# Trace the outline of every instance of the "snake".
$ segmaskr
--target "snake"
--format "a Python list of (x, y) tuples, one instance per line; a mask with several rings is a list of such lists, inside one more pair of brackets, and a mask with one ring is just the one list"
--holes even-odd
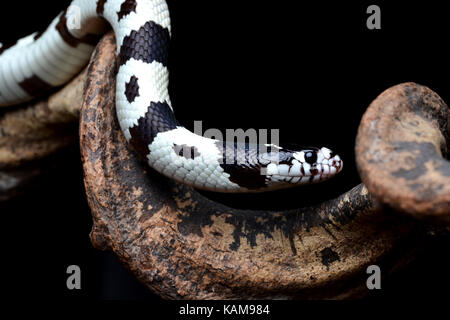
[(343, 162), (339, 155), (325, 147), (303, 147), (299, 146), (284, 148), (274, 144), (261, 144), (244, 141), (225, 141), (202, 136), (188, 130), (179, 123), (174, 114), (168, 88), (169, 80), (168, 60), (171, 25), (168, 4), (163, 0), (73, 0), (69, 6), (55, 18), (45, 30), (37, 32), (9, 44), (0, 44), (0, 106), (9, 106), (27, 102), (66, 83), (82, 70), (100, 38), (112, 27), (117, 44), (116, 55), (117, 71), (116, 80), (116, 113), (119, 124), (125, 138), (135, 151), (156, 171), (174, 180), (202, 190), (233, 193), (242, 192), (261, 192), (320, 182), (333, 177), (343, 169)]

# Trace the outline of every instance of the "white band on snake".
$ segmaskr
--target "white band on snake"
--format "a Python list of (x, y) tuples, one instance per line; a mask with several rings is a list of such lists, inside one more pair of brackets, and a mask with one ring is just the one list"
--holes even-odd
[(11, 45), (1, 45), (0, 50), (0, 105), (12, 105), (29, 100), (67, 82), (85, 66), (99, 38), (108, 28), (106, 20), (114, 29), (117, 45), (118, 72), (116, 82), (116, 110), (121, 129), (127, 140), (152, 168), (173, 179), (200, 189), (223, 192), (258, 192), (321, 181), (329, 178), (341, 171), (343, 163), (339, 156), (334, 154), (328, 148), (309, 148), (292, 150), (270, 145), (228, 142), (201, 137), (180, 126), (174, 116), (168, 90), (168, 48), (171, 31), (169, 11), (165, 0), (74, 0), (69, 8), (58, 16), (44, 32), (32, 34)]

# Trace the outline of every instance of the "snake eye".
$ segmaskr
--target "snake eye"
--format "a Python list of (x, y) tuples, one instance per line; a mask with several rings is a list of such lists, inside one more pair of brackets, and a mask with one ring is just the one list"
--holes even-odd
[(317, 159), (317, 154), (315, 152), (309, 151), (305, 153), (305, 161), (310, 164), (312, 165), (316, 163)]

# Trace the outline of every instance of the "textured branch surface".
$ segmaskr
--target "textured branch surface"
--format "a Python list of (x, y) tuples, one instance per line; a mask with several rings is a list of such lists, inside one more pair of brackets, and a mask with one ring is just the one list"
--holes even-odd
[(0, 117), (0, 168), (10, 167), (14, 167), (26, 162), (33, 160), (41, 159), (51, 154), (56, 150), (74, 141), (73, 126), (67, 126), (71, 123), (75, 123), (78, 120), (81, 103), (83, 88), (86, 77), (86, 69), (75, 78), (62, 89), (57, 92), (46, 99), (33, 104), (16, 107), (11, 107), (12, 110), (5, 110)]
[(86, 190), (94, 221), (91, 239), (96, 248), (112, 250), (133, 273), (153, 291), (167, 298), (207, 299), (264, 298), (341, 298), (365, 292), (366, 266), (375, 262), (387, 271), (393, 268), (399, 261), (399, 256), (406, 256), (407, 248), (414, 248), (414, 223), (400, 215), (385, 214), (375, 208), (365, 187), (361, 184), (334, 200), (312, 207), (276, 212), (241, 210), (233, 209), (209, 200), (191, 188), (173, 182), (147, 168), (128, 147), (117, 123), (114, 106), (115, 78), (114, 61), (115, 43), (110, 33), (98, 45), (91, 59), (81, 114), (80, 135)]
[(86, 77), (86, 69), (62, 89), (45, 99), (34, 103), (2, 109), (0, 115), (0, 201), (4, 201), (24, 192), (28, 186), (51, 167), (53, 161), (58, 161), (53, 157), (49, 157), (62, 148), (77, 141), (77, 122), (82, 99), (83, 88)]
[(450, 144), (450, 111), (448, 107), (438, 95), (428, 88), (414, 83), (404, 83), (388, 89), (373, 101), (364, 115), (360, 125), (356, 142), (356, 158), (361, 178), (373, 196), (377, 197), (383, 203), (403, 212), (422, 218), (430, 218), (442, 222), (450, 223), (450, 162), (443, 157), (448, 155)]

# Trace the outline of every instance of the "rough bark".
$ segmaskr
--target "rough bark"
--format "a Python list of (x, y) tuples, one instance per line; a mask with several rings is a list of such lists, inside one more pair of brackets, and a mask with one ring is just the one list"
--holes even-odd
[(74, 141), (73, 126), (78, 119), (81, 105), (83, 89), (86, 77), (86, 69), (63, 88), (46, 99), (33, 103), (20, 106), (11, 107), (11, 110), (2, 110), (2, 114), (0, 118), (0, 168), (11, 167), (16, 167), (29, 161), (41, 159), (53, 153), (58, 149)]
[(360, 124), (356, 141), (356, 158), (360, 175), (370, 193), (384, 204), (415, 217), (431, 219), (438, 222), (450, 223), (450, 162), (445, 158), (450, 150), (450, 110), (441, 98), (429, 88), (413, 83), (404, 83), (388, 89), (374, 100), (365, 113)]
[(57, 151), (69, 145), (77, 142), (77, 126), (86, 76), (86, 69), (63, 88), (44, 99), (0, 110), (0, 201), (5, 201), (26, 191), (39, 177), (47, 172), (59, 158), (54, 156)]

